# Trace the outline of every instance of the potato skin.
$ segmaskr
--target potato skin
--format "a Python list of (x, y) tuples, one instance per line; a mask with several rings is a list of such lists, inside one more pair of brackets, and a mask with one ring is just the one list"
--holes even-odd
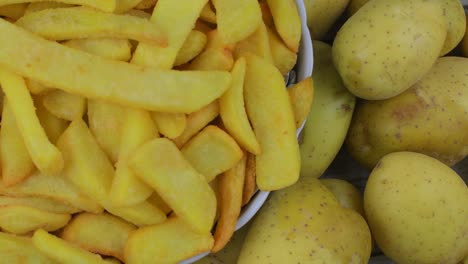
[(354, 158), (369, 169), (375, 166), (379, 159), (390, 152), (401, 151), (412, 151), (426, 154), (436, 158), (451, 166), (464, 158), (468, 153), (468, 94), (468, 77), (465, 72), (468, 67), (468, 59), (459, 57), (445, 57), (439, 59), (427, 75), (410, 89), (399, 95), (390, 99), (379, 101), (361, 101), (358, 105), (350, 127), (346, 142), (349, 151)]
[(441, 52), (440, 56), (444, 56), (452, 50), (459, 44), (463, 37), (465, 33), (466, 29), (466, 21), (465, 12), (463, 6), (459, 0), (436, 0), (441, 2), (444, 16), (446, 20), (447, 26), (447, 34), (444, 45)]
[(373, 235), (382, 251), (397, 263), (404, 264), (423, 264), (441, 263), (452, 264), (459, 263), (468, 253), (468, 189), (460, 176), (447, 166), (435, 159), (422, 154), (411, 152), (394, 152), (382, 158), (369, 177), (364, 194), (364, 205), (367, 218)]
[(374, 0), (364, 6), (344, 24), (338, 33), (333, 45), (333, 61), (347, 88), (354, 94), (359, 97), (370, 100), (386, 99), (397, 95), (409, 88), (423, 76), (428, 71), (439, 56), (447, 34), (447, 24), (443, 16), (442, 9), (439, 2), (416, 0), (409, 1), (405, 0)]
[(307, 23), (309, 28), (311, 32), (312, 39), (317, 40), (321, 40), (330, 29), (347, 7), (349, 0), (304, 0), (305, 5), (307, 14)]
[[(467, 32), (466, 30), (465, 35), (461, 43), (461, 47), (463, 55), (463, 56), (468, 57), (468, 30)], [(467, 29), (468, 27), (468, 15), (467, 13), (466, 22), (467, 27), (466, 25)]]

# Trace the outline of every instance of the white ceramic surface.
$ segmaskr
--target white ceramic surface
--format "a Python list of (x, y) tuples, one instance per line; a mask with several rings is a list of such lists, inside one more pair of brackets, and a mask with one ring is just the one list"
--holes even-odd
[[(302, 35), (297, 63), (295, 67), (296, 75), (297, 76), (296, 80), (300, 81), (312, 75), (313, 65), (313, 48), (309, 30), (307, 26), (306, 13), (303, 0), (296, 0), (301, 18), (302, 30)], [(235, 231), (241, 228), (253, 218), (268, 198), (269, 192), (258, 191), (251, 200), (243, 209), (237, 223)], [(206, 252), (184, 261), (179, 264), (190, 264), (204, 257), (210, 253)], [(304, 126), (304, 123), (297, 131), (297, 135), (298, 137)]]

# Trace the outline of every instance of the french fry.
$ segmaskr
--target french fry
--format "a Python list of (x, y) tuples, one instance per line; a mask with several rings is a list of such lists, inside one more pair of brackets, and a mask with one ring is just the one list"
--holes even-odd
[(61, 228), (67, 224), (71, 217), (70, 214), (61, 214), (49, 212), (34, 208), (22, 205), (9, 205), (0, 207), (0, 228), (8, 232), (22, 235), (33, 231), (39, 228), (49, 231), (54, 231)]
[(25, 81), (28, 89), (32, 94), (42, 94), (49, 91), (53, 90), (54, 89), (43, 85), (36, 81), (30, 79), (26, 79)]
[(218, 101), (215, 101), (210, 104), (206, 106), (198, 111), (191, 114), (187, 116), (187, 124), (185, 129), (181, 135), (173, 140), (176, 145), (180, 148), (196, 134), (219, 115), (219, 105)]
[(246, 57), (247, 67), (245, 79), (245, 88), (244, 92), (247, 112), (262, 151), (260, 154), (256, 155), (256, 179), (258, 187), (262, 190), (275, 190), (289, 186), (295, 183), (299, 177), (300, 163), (299, 146), (296, 137), (296, 129), (293, 112), (286, 89), (283, 77), (279, 71), (274, 66), (263, 59), (254, 55), (250, 55)]
[(152, 117), (157, 126), (158, 131), (163, 135), (169, 138), (176, 138), (182, 134), (186, 126), (186, 115), (182, 113), (171, 113), (153, 112)]
[(256, 170), (255, 155), (247, 152), (246, 155), (246, 164), (245, 175), (243, 191), (242, 198), (242, 206), (246, 205), (251, 199), (255, 193), (256, 191)]
[(41, 172), (48, 173), (58, 173), (63, 167), (63, 158), (60, 152), (49, 140), (36, 115), (33, 101), (31, 96), (22, 77), (4, 70), (0, 68), (0, 82), (14, 116), (21, 135), (23, 137), (24, 143), (29, 153), (31, 158), (36, 166)]
[(195, 169), (205, 177), (207, 182), (212, 181), (217, 176), (233, 167), (242, 157), (242, 151), (234, 139), (221, 129), (215, 126), (207, 126), (189, 141), (184, 146), (181, 151), (185, 158), (193, 167)]
[(221, 118), (226, 129), (244, 149), (252, 153), (257, 154), (261, 152), (260, 146), (249, 122), (244, 103), (244, 81), (246, 66), (245, 58), (239, 58), (236, 62), (231, 73), (232, 75), (232, 81), (231, 86), (219, 100)]
[(137, 175), (145, 182), (157, 191), (158, 193), (177, 215), (183, 219), (190, 227), (199, 232), (209, 232), (213, 224), (216, 208), (216, 198), (203, 175), (199, 174), (189, 163), (173, 142), (164, 138), (159, 138), (146, 143), (141, 147), (135, 151), (129, 162), (130, 166)]
[[(149, 19), (151, 18), (151, 14), (146, 12), (142, 10), (136, 9), (132, 9), (125, 13), (126, 14), (142, 18), (150, 20)], [(137, 43), (134, 45), (136, 46), (139, 44)]]
[(233, 54), (228, 50), (214, 49), (210, 49), (203, 52), (191, 62), (187, 68), (187, 70), (202, 71), (230, 71), (234, 63)]
[[(42, 97), (40, 96), (34, 96), (33, 98), (36, 109), (36, 113), (41, 124), (45, 132), (51, 143), (55, 144), (58, 139), (63, 132), (69, 126), (69, 122), (63, 119), (57, 117), (48, 111), (43, 104)], [(1, 135), (1, 129), (0, 132)]]
[(156, 225), (161, 223), (166, 220), (166, 216), (164, 212), (160, 209), (152, 204), (146, 201), (135, 205), (124, 207), (114, 207), (110, 202), (105, 202), (104, 206), (106, 210), (110, 213), (119, 217), (139, 227), (144, 226)]
[(234, 53), (234, 57), (237, 59), (250, 53), (254, 54), (262, 58), (271, 63), (273, 63), (272, 51), (271, 50), (267, 28), (262, 21), (256, 31), (247, 38), (239, 42), (236, 46)]
[(65, 46), (88, 52), (88, 53), (104, 57), (109, 59), (123, 61), (129, 61), (131, 57), (131, 45), (129, 39), (103, 38), (87, 39), (74, 39), (67, 41), (63, 43)]
[(153, 192), (151, 196), (148, 198), (148, 202), (157, 207), (161, 209), (166, 215), (172, 211), (172, 210), (164, 201), (161, 197), (160, 195), (159, 195), (155, 192)]
[(181, 218), (175, 217), (168, 220), (164, 223), (160, 225), (142, 228), (136, 231), (131, 234), (125, 247), (125, 259), (128, 264), (152, 263), (156, 264), (163, 263), (177, 263), (200, 253), (210, 250), (213, 244), (213, 239), (210, 232), (197, 233), (193, 231)]
[(44, 211), (60, 214), (73, 214), (81, 211), (80, 209), (64, 204), (65, 203), (55, 201), (51, 199), (46, 198), (34, 197), (20, 197), (0, 196), (0, 207), (8, 206), (13, 205), (20, 205), (35, 208)]
[(190, 61), (201, 53), (205, 47), (207, 41), (207, 37), (202, 31), (192, 30), (185, 41), (183, 45), (180, 49), (175, 60), (174, 66), (178, 66), (186, 63)]
[(64, 8), (76, 6), (72, 4), (68, 4), (61, 2), (47, 1), (43, 1), (41, 2), (33, 2), (28, 5), (26, 9), (25, 14), (40, 11), (47, 9)]
[(34, 33), (51, 40), (61, 40), (105, 37), (131, 39), (163, 47), (167, 45), (167, 39), (164, 33), (147, 20), (132, 16), (106, 13), (88, 8), (78, 7), (48, 9), (27, 14), (18, 20), (16, 24)]
[(291, 71), (295, 65), (297, 60), (297, 54), (289, 49), (283, 42), (277, 34), (277, 33), (270, 29), (268, 29), (268, 33), (270, 46), (273, 60), (274, 64), (283, 75), (285, 75)]
[(15, 4), (0, 6), (0, 16), (6, 17), (9, 18), (16, 20), (23, 16), (28, 6), (28, 4), (24, 3), (18, 3), (20, 4)]
[[(112, 12), (115, 10), (116, 6), (116, 1), (118, 0), (53, 0), (51, 1), (74, 5), (81, 5), (90, 7), (107, 12)], [(7, 4), (28, 3), (42, 2), (45, 0), (0, 0), (0, 6), (9, 5)]]
[(34, 172), (36, 168), (25, 145), (13, 113), (7, 99), (5, 100), (3, 106), (2, 121), (0, 133), (0, 155), (2, 175), (2, 182), (4, 186), (8, 187), (19, 183), (28, 177)]
[(78, 189), (86, 195), (93, 198), (101, 204), (107, 199), (107, 195), (111, 185), (114, 174), (114, 170), (112, 165), (104, 152), (99, 148), (98, 144), (85, 123), (80, 119), (74, 120), (57, 141), (57, 145), (63, 154), (65, 163), (63, 171), (63, 176), (65, 177), (78, 187)]
[(71, 121), (82, 117), (85, 112), (86, 106), (86, 101), (84, 97), (75, 94), (71, 94), (60, 90), (54, 90), (49, 92), (43, 96), (43, 104), (46, 109), (51, 113), (56, 116), (63, 119)]
[(238, 218), (240, 214), (242, 202), (242, 196), (246, 165), (246, 156), (244, 155), (238, 163), (231, 169), (220, 175), (218, 185), (220, 192), (220, 216), (216, 226), (216, 230), (214, 236), (215, 243), (211, 251), (214, 252), (218, 252), (225, 247), (234, 233)]
[(42, 229), (37, 229), (34, 233), (32, 240), (35, 247), (43, 254), (58, 263), (77, 264), (105, 264), (106, 262), (98, 255), (85, 250), (53, 235), (48, 233)]
[(36, 264), (50, 264), (54, 263), (53, 261), (39, 251), (33, 244), (31, 238), (0, 232), (0, 258), (3, 263), (7, 263)]
[[(228, 87), (231, 80), (230, 74), (225, 72), (193, 72), (169, 70), (158, 70), (105, 59), (65, 47), (57, 43), (44, 40), (5, 21), (0, 20), (0, 35), (9, 36), (0, 42), (0, 66), (27, 77), (65, 91), (96, 99), (100, 98), (112, 102), (143, 109), (165, 112), (190, 113), (198, 110), (221, 96)], [(75, 78), (78, 73), (81, 78)]]
[(206, 3), (202, 10), (200, 14), (200, 19), (209, 23), (213, 24), (217, 24), (217, 16), (215, 12), (212, 7), (210, 2)]
[(122, 206), (128, 206), (143, 202), (150, 196), (153, 191), (153, 189), (139, 179), (128, 166), (128, 161), (133, 151), (146, 142), (159, 136), (158, 131), (150, 115), (147, 111), (134, 109), (129, 108), (125, 110), (124, 119), (122, 127), (119, 158), (116, 167), (116, 173), (110, 190), (109, 197), (113, 205), (121, 207)]
[(214, 30), (210, 30), (207, 34), (207, 38), (208, 40), (206, 45), (205, 50), (212, 49), (226, 49), (230, 51), (234, 51), (236, 44), (237, 43), (228, 43), (224, 41), (219, 32), (219, 30), (215, 29)]
[(0, 194), (15, 197), (33, 197), (49, 199), (74, 207), (87, 212), (99, 213), (103, 211), (103, 208), (95, 201), (85, 196), (72, 184), (64, 178), (60, 176), (49, 176), (36, 172), (21, 183), (7, 188), (6, 186), (0, 185)]
[(131, 10), (137, 6), (143, 1), (140, 0), (117, 0), (116, 3), (116, 7), (114, 11), (116, 13), (123, 13), (127, 12)]
[(236, 43), (244, 39), (253, 33), (259, 26), (262, 19), (261, 9), (257, 0), (218, 0), (214, 2), (216, 10), (217, 25), (222, 39), (227, 43)]
[(134, 8), (139, 9), (148, 9), (154, 7), (158, 1), (159, 0), (141, 0), (139, 4)]
[(302, 32), (301, 31), (301, 20), (297, 8), (295, 0), (266, 0), (272, 15), (275, 27), (277, 31), (283, 40), (290, 49), (294, 52), (298, 52)]
[(288, 90), (289, 96), (294, 113), (295, 119), (296, 128), (300, 127), (306, 119), (310, 111), (313, 99), (314, 90), (313, 85), (313, 81), (311, 77), (309, 77), (292, 86)]
[(123, 255), (124, 247), (131, 232), (137, 229), (135, 226), (119, 218), (106, 213), (99, 214), (81, 213), (73, 218), (71, 222), (63, 229), (61, 238), (88, 251), (108, 256), (112, 256), (124, 261)]

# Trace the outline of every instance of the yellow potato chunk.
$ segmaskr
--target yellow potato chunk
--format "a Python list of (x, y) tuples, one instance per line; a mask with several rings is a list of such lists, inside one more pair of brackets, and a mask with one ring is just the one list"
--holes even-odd
[(186, 126), (186, 115), (182, 113), (171, 113), (153, 112), (152, 117), (157, 126), (158, 131), (163, 135), (169, 138), (176, 138), (182, 134)]
[[(69, 125), (69, 121), (59, 118), (48, 111), (45, 107), (43, 103), (43, 97), (35, 95), (34, 100), (34, 104), (36, 108), (36, 113), (41, 124), (45, 132), (51, 143), (55, 144), (58, 139), (68, 126)], [(1, 129), (0, 132), (1, 135)]]
[[(112, 12), (115, 10), (116, 6), (116, 1), (118, 0), (51, 0), (54, 2), (58, 2), (66, 4), (77, 5), (81, 5), (90, 7), (107, 12)], [(11, 4), (22, 3), (32, 3), (43, 2), (46, 0), (0, 0), (0, 6)]]
[(55, 264), (56, 262), (46, 256), (39, 251), (33, 244), (31, 238), (0, 232), (0, 258), (3, 263), (8, 263), (15, 264), (13, 263), (30, 264)]
[(203, 52), (198, 56), (188, 65), (187, 70), (202, 71), (230, 71), (234, 63), (232, 52), (226, 49), (208, 49)]
[(104, 206), (107, 211), (114, 215), (118, 216), (123, 219), (139, 227), (143, 226), (147, 226), (159, 224), (166, 220), (166, 216), (164, 212), (160, 209), (147, 201), (137, 204), (124, 207), (115, 207), (107, 201)]
[(84, 97), (74, 94), (69, 93), (59, 90), (54, 90), (49, 92), (43, 96), (43, 104), (48, 111), (54, 115), (60, 118), (71, 121), (78, 118), (82, 118), (86, 108), (86, 101)]
[(207, 37), (202, 31), (192, 30), (188, 36), (184, 43), (180, 49), (175, 60), (174, 66), (178, 66), (186, 63), (190, 61), (200, 54), (204, 49), (207, 42)]
[(269, 41), (269, 37), (266, 25), (262, 21), (259, 26), (254, 33), (245, 39), (239, 42), (236, 46), (234, 52), (234, 57), (237, 59), (250, 53), (254, 54), (266, 60), (271, 63), (273, 63), (272, 53)]
[(298, 52), (302, 32), (301, 25), (301, 21), (295, 0), (266, 0), (272, 15), (275, 27), (277, 31), (283, 40), (290, 49), (294, 52)]
[(296, 128), (300, 128), (307, 118), (309, 114), (312, 104), (314, 91), (312, 78), (309, 77), (292, 86), (288, 90), (288, 91), (292, 107), (294, 112)]
[(18, 205), (30, 207), (49, 212), (53, 213), (62, 214), (71, 214), (76, 213), (81, 211), (81, 210), (72, 206), (66, 204), (62, 202), (51, 199), (38, 197), (20, 197), (0, 196), (0, 207), (8, 206), (13, 205)]
[(297, 53), (292, 51), (286, 46), (282, 40), (277, 34), (277, 33), (270, 29), (268, 29), (269, 42), (272, 56), (274, 65), (278, 68), (282, 75), (286, 75), (288, 73), (293, 69), (296, 64), (297, 58)]
[(48, 87), (36, 81), (30, 79), (26, 79), (25, 81), (28, 89), (31, 93), (37, 95), (42, 94), (46, 92), (51, 91), (54, 89), (49, 87)]
[(129, 39), (105, 38), (88, 38), (84, 39), (73, 39), (62, 43), (66, 46), (87, 52), (91, 54), (114, 60), (125, 61), (130, 60), (131, 56), (131, 45)]
[(26, 10), (25, 13), (26, 14), (34, 12), (41, 11), (47, 9), (64, 8), (71, 7), (75, 6), (75, 5), (63, 3), (64, 2), (45, 1), (41, 1), (43, 2), (33, 2), (28, 5)]

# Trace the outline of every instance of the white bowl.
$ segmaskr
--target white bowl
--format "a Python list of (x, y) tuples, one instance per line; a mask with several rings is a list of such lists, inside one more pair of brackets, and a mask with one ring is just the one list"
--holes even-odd
[[(312, 75), (313, 65), (313, 48), (309, 30), (307, 26), (306, 12), (303, 0), (296, 0), (301, 18), (302, 30), (302, 35), (297, 63), (295, 67), (296, 76), (296, 80), (300, 81)], [(247, 205), (243, 207), (235, 229), (236, 231), (241, 228), (252, 219), (263, 205), (268, 197), (269, 193), (270, 192), (258, 191)], [(183, 264), (189, 264), (201, 259), (209, 254), (209, 252), (205, 252), (180, 263)], [(297, 131), (297, 135), (298, 137), (304, 126), (304, 123)]]

